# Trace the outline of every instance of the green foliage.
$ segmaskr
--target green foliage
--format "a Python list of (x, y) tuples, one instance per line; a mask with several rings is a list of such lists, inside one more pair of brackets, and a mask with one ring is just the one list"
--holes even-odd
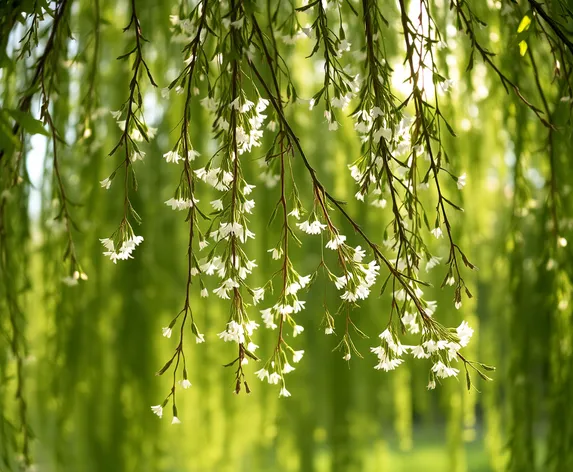
[[(93, 0), (4, 1), (0, 7), (0, 471), (383, 471), (573, 471), (573, 304), (573, 172), (570, 165), (573, 54), (571, 6), (565, 1), (297, 1), (213, 0), (170, 2)], [(365, 288), (356, 281), (370, 270), (369, 298), (340, 298)], [(420, 347), (425, 359), (416, 359), (398, 354), (401, 345)], [(456, 345), (449, 352), (427, 348), (439, 340)], [(206, 276), (213, 261), (225, 277)], [(303, 301), (300, 313), (279, 310)], [(224, 237), (227, 223), (240, 225)], [(231, 330), (242, 326), (243, 339)]]

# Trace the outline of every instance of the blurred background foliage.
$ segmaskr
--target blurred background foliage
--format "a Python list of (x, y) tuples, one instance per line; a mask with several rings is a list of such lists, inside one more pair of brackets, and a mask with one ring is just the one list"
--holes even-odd
[[(129, 3), (108, 0), (74, 1), (69, 11), (72, 39), (66, 42), (57, 65), (58, 87), (52, 113), (65, 145), (59, 147), (62, 173), (79, 231), (73, 231), (76, 250), (89, 280), (71, 288), (60, 282), (67, 273), (62, 261), (67, 235), (57, 217), (50, 140), (32, 123), (21, 122), (28, 136), (19, 155), (8, 111), (18, 108), (18, 93), (29, 83), (34, 56), (16, 63), (15, 48), (25, 29), (21, 14), (53, 8), (53, 2), (8, 0), (0, 11), (0, 142), (4, 148), (1, 233), (3, 265), (0, 305), (0, 471), (18, 470), (24, 444), (21, 421), (25, 417), (32, 439), (28, 445), (36, 470), (81, 472), (212, 471), (453, 471), (573, 471), (573, 450), (571, 280), (573, 267), (570, 243), (573, 226), (570, 103), (567, 99), (571, 63), (560, 63), (562, 74), (554, 81), (556, 65), (549, 46), (533, 33), (528, 38), (529, 51), (520, 56), (516, 29), (533, 2), (472, 1), (472, 8), (488, 25), (478, 34), (495, 54), (495, 63), (555, 126), (551, 132), (477, 58), (473, 70), (467, 73), (469, 42), (456, 28), (447, 0), (435, 1), (435, 19), (445, 31), (449, 48), (438, 52), (444, 72), (455, 82), (442, 109), (458, 135), (446, 138), (454, 174), (468, 173), (468, 185), (459, 193), (453, 180), (447, 190), (466, 211), (453, 215), (454, 233), (478, 271), (464, 273), (474, 298), (455, 311), (450, 287), (440, 289), (446, 270), (439, 266), (427, 275), (439, 307), (435, 316), (450, 327), (465, 319), (477, 330), (466, 356), (497, 366), (493, 383), (476, 382), (477, 390), (467, 391), (464, 380), (449, 379), (434, 391), (427, 391), (427, 366), (408, 362), (390, 374), (374, 370), (375, 357), (368, 351), (375, 339), (357, 341), (364, 358), (345, 362), (334, 349), (338, 340), (324, 336), (321, 324), (324, 300), (333, 303), (337, 295), (320, 278), (308, 293), (299, 346), (306, 356), (288, 380), (292, 398), (277, 399), (277, 390), (255, 380), (250, 366), (251, 395), (234, 395), (233, 373), (221, 366), (231, 357), (231, 347), (215, 338), (228, 319), (227, 305), (214, 297), (193, 300), (196, 317), (208, 341), (187, 350), (192, 388), (179, 395), (179, 426), (153, 416), (149, 407), (161, 401), (170, 381), (154, 375), (170, 355), (175, 341), (161, 337), (161, 330), (179, 310), (186, 277), (186, 226), (181, 215), (164, 207), (179, 176), (160, 156), (172, 147), (183, 99), (174, 93), (167, 99), (150, 87), (144, 91), (147, 123), (158, 128), (156, 137), (145, 148), (148, 157), (137, 168), (139, 186), (134, 202), (144, 222), (136, 231), (146, 239), (134, 259), (114, 265), (103, 255), (99, 239), (112, 233), (120, 215), (121, 189), (103, 190), (98, 183), (116, 167), (108, 155), (120, 134), (110, 114), (125, 100), (130, 76), (129, 63), (116, 60), (132, 41), (121, 30), (128, 23)], [(321, 111), (302, 104), (290, 108), (289, 117), (324, 183), (379, 243), (391, 210), (365, 207), (354, 199), (355, 188), (346, 166), (361, 152), (351, 119), (340, 116), (341, 129), (329, 133)], [(148, 40), (145, 56), (157, 82), (164, 87), (174, 78), (180, 61), (180, 45), (171, 42), (169, 15), (174, 13), (172, 2), (137, 0), (142, 29)], [(257, 238), (247, 249), (260, 266), (260, 283), (275, 270), (267, 253), (279, 235), (267, 222), (278, 193), (258, 179), (261, 157), (255, 152), (244, 159), (249, 181), (256, 183), (257, 208), (250, 222)], [(320, 65), (306, 58), (313, 44), (304, 39), (289, 48), (299, 95), (310, 99), (321, 79)], [(390, 301), (386, 295), (369, 299), (355, 318), (363, 331), (374, 334), (384, 330)], [(207, 113), (196, 105), (192, 133), (194, 147), (206, 156), (214, 151)], [(307, 241), (294, 257), (301, 273), (310, 273), (318, 265), (321, 242)], [(403, 70), (398, 21), (389, 25), (388, 47), (394, 47), (396, 76)], [(7, 156), (22, 155), (22, 181), (8, 190)], [(307, 175), (295, 158), (294, 169), (308, 200)], [(566, 2), (551, 1), (542, 6), (558, 16)], [(446, 248), (432, 242), (435, 255), (447, 256)], [(260, 336), (261, 352), (270, 351), (270, 341)], [(383, 0), (391, 20), (396, 2)], [(360, 29), (360, 21), (348, 15), (349, 28)], [(360, 243), (343, 221), (338, 222), (350, 238)], [(559, 235), (553, 227), (554, 210), (559, 223)], [(41, 33), (38, 48), (45, 46), (46, 34)], [(37, 118), (38, 102), (34, 98), (31, 108)], [(571, 17), (558, 17), (571, 28)], [(87, 90), (95, 73), (95, 90)]]

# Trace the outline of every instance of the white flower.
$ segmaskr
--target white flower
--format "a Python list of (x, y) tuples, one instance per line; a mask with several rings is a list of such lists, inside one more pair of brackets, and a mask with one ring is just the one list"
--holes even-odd
[(248, 321), (245, 326), (245, 330), (246, 330), (248, 335), (250, 336), (254, 333), (252, 332), (259, 327), (259, 324), (254, 321)]
[(411, 348), (411, 352), (414, 357), (419, 359), (424, 358), (429, 358), (431, 354), (426, 353), (422, 345), (418, 345), (416, 346), (412, 346)]
[(255, 201), (253, 200), (246, 200), (243, 205), (243, 208), (245, 212), (250, 214), (255, 205)]
[(272, 248), (274, 249), (269, 249), (267, 252), (271, 253), (272, 259), (275, 260), (279, 260), (282, 255), (282, 248)]
[(122, 111), (120, 110), (116, 111), (110, 110), (110, 113), (115, 120), (119, 120), (122, 114)]
[(462, 305), (462, 302), (460, 301), (456, 301), (454, 304), (454, 305), (456, 309), (460, 309)]
[(460, 345), (463, 347), (467, 346), (474, 332), (474, 330), (470, 327), (466, 321), (463, 321), (460, 325), (456, 330), (458, 336), (460, 340)]
[(293, 337), (295, 337), (304, 331), (304, 327), (299, 325), (295, 325), (293, 328)]
[(261, 316), (264, 322), (266, 327), (270, 329), (275, 329), (278, 327), (277, 326), (274, 322), (274, 316), (271, 309), (269, 307), (268, 309), (262, 310), (261, 311)]
[(162, 333), (164, 337), (170, 338), (172, 334), (172, 329), (168, 327), (163, 327), (162, 329)]
[(100, 182), (101, 187), (106, 189), (106, 190), (110, 188), (112, 182), (109, 177), (101, 181)]
[(382, 359), (381, 359), (379, 364), (375, 366), (375, 369), (379, 370), (383, 370), (387, 372), (391, 370), (393, 370), (400, 365), (403, 361), (403, 360), (398, 358), (394, 359), (384, 358)]
[(264, 381), (264, 380), (269, 378), (269, 372), (265, 369), (263, 368), (258, 371), (255, 372), (255, 374), (260, 380)]
[(224, 207), (221, 199), (217, 199), (210, 202), (210, 203), (213, 208), (218, 211), (222, 211)]
[(132, 155), (130, 157), (131, 162), (135, 162), (139, 160), (141, 160), (143, 161), (145, 156), (145, 152), (141, 151), (134, 151)]
[(185, 389), (187, 389), (191, 387), (192, 386), (191, 382), (187, 379), (183, 379), (181, 382), (181, 386)]
[(466, 185), (466, 181), (467, 177), (466, 173), (464, 173), (458, 177), (457, 180), (457, 186), (460, 190)]
[(307, 302), (299, 300), (295, 300), (294, 302), (293, 311), (295, 313), (297, 313), (304, 309), (305, 303)]
[(429, 390), (432, 390), (436, 388), (436, 384), (435, 380), (430, 380), (427, 386), (428, 391)]
[(271, 384), (278, 384), (281, 379), (281, 377), (278, 373), (274, 372), (273, 373), (269, 375), (268, 382)]
[(172, 420), (171, 424), (181, 424), (181, 421), (177, 418), (179, 417), (174, 416)]
[(296, 223), (299, 228), (299, 229), (308, 234), (320, 234), (326, 227), (326, 225), (321, 223), (317, 220), (316, 220), (311, 223), (307, 221), (300, 223)]
[(343, 356), (343, 358), (345, 361), (349, 361), (351, 359), (351, 355), (352, 354), (348, 353), (347, 354)]
[(257, 187), (255, 185), (247, 184), (246, 184), (243, 190), (244, 195), (248, 195), (251, 194), (253, 189)]
[(459, 370), (445, 365), (442, 361), (438, 361), (437, 363), (432, 366), (432, 371), (437, 374), (435, 375), (440, 378), (445, 378), (455, 376), (459, 373)]
[(195, 339), (196, 343), (197, 344), (206, 342), (205, 341), (204, 334), (198, 333), (197, 334)]
[(229, 289), (226, 288), (224, 284), (212, 291), (219, 297), (222, 299), (230, 299), (229, 295), (228, 294)]
[(300, 218), (300, 216), (298, 208), (295, 208), (287, 215), (292, 216), (296, 219), (299, 220)]
[(348, 105), (350, 101), (351, 97), (351, 96), (347, 95), (345, 96), (339, 97), (335, 97), (331, 99), (331, 105), (336, 108), (345, 109)]
[(294, 363), (298, 363), (302, 358), (304, 353), (304, 350), (300, 350), (298, 351), (294, 351), (293, 354), (293, 361)]
[(439, 264), (441, 260), (441, 257), (432, 256), (428, 261), (425, 267), (425, 270), (428, 271), (430, 270)]
[(194, 206), (194, 204), (198, 202), (198, 200), (194, 199), (183, 199), (181, 198), (179, 199), (172, 198), (164, 202), (167, 206), (169, 206), (174, 210), (181, 210), (188, 209)]
[(345, 39), (341, 41), (339, 45), (339, 52), (345, 52), (350, 50), (351, 43)]
[(452, 87), (454, 83), (454, 81), (450, 79), (446, 79), (443, 81), (439, 82), (439, 85), (443, 93), (444, 92), (445, 93), (449, 91)]
[(295, 295), (301, 288), (300, 284), (297, 282), (293, 282), (295, 283), (290, 284), (287, 286), (285, 291), (286, 293), (286, 295)]
[(224, 331), (218, 334), (218, 337), (222, 339), (226, 342), (234, 341), (238, 344), (242, 344), (245, 340), (244, 333), (244, 329), (243, 325), (237, 323), (236, 321), (232, 320), (227, 325), (227, 329)]
[(329, 335), (333, 334), (334, 330), (332, 329), (334, 328), (329, 327), (325, 328), (325, 331), (324, 331), (326, 335)]
[(362, 250), (361, 246), (357, 246), (355, 249), (355, 254), (354, 252), (353, 260), (356, 262), (362, 262), (362, 261), (365, 256), (366, 252), (363, 250)]
[(193, 149), (189, 149), (188, 151), (187, 160), (190, 161), (194, 161), (196, 157), (200, 156), (200, 153)]
[(100, 241), (103, 245), (108, 251), (114, 251), (115, 249), (113, 240), (108, 238), (103, 238), (105, 239), (100, 239)]
[(175, 151), (170, 151), (162, 155), (164, 156), (167, 163), (175, 163), (177, 164), (182, 159), (180, 155)]
[(386, 207), (387, 203), (388, 202), (384, 199), (378, 199), (371, 201), (371, 205), (376, 207), (384, 209)]
[(437, 239), (441, 238), (443, 235), (442, 231), (440, 227), (437, 227), (432, 230), (431, 231), (431, 232), (435, 237)]
[(381, 340), (383, 340), (390, 344), (394, 343), (394, 340), (392, 334), (389, 329), (385, 329), (379, 336)]
[(289, 391), (284, 387), (282, 387), (279, 394), (279, 397), (290, 397), (291, 395)]
[(292, 313), (293, 311), (293, 307), (289, 305), (281, 304), (283, 305), (275, 305), (275, 307), (278, 313), (284, 316), (284, 315), (288, 315)]
[(253, 302), (255, 305), (260, 301), (264, 299), (264, 288), (258, 288), (253, 290)]
[(334, 250), (338, 249), (338, 247), (342, 245), (346, 239), (346, 236), (342, 235), (337, 235), (326, 244), (326, 248), (328, 248)]
[(283, 367), (283, 373), (289, 373), (295, 370), (296, 369), (287, 362), (286, 361)]
[(259, 113), (263, 112), (268, 106), (270, 102), (266, 99), (260, 98), (256, 106), (256, 111)]
[(117, 260), (127, 260), (128, 258), (132, 258), (131, 254), (136, 247), (143, 241), (143, 237), (134, 235), (126, 240), (124, 240), (118, 252), (115, 251), (115, 246), (112, 240), (108, 238), (100, 240), (104, 246), (108, 250), (102, 254), (111, 258), (112, 262), (117, 263)]
[(381, 127), (373, 133), (373, 138), (375, 142), (379, 141), (382, 138), (389, 142), (392, 138), (392, 134), (393, 134), (392, 130), (387, 128)]
[(158, 416), (160, 418), (162, 418), (163, 410), (163, 409), (161, 405), (154, 405), (156, 406), (151, 406), (151, 408), (152, 412)]
[(63, 283), (68, 286), (74, 286), (78, 285), (78, 279), (70, 276), (67, 276), (62, 278), (62, 283)]

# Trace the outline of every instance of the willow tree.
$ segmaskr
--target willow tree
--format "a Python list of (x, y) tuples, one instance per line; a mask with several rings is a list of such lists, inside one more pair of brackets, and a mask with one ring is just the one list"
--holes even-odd
[(491, 470), (571, 470), (573, 465), (571, 277), (573, 265), (567, 242), (573, 228), (569, 153), (573, 63), (572, 6), (569, 1), (367, 1), (153, 1), (7, 0), (0, 5), (0, 238), (1, 318), (0, 445), (2, 470), (376, 470), (395, 459), (387, 443), (411, 449), (413, 417), (447, 421), (447, 463), (431, 470), (467, 470), (466, 443), (478, 435)]

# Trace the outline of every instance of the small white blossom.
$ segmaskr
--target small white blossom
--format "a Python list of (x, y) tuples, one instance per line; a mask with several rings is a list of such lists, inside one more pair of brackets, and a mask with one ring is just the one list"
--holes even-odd
[(346, 236), (342, 235), (337, 235), (326, 244), (326, 248), (334, 250), (336, 250), (343, 244), (346, 239)]
[(466, 185), (466, 181), (467, 177), (466, 173), (464, 173), (458, 177), (457, 180), (457, 186), (460, 190)]
[(443, 235), (442, 231), (440, 227), (435, 227), (435, 228), (431, 230), (431, 233), (436, 237), (434, 238), (438, 239), (444, 236)]
[(293, 351), (293, 361), (294, 363), (298, 363), (302, 358), (304, 354), (304, 350)]
[(222, 211), (224, 207), (221, 199), (217, 199), (210, 202), (211, 206), (217, 211)]
[(264, 288), (258, 288), (253, 290), (253, 302), (255, 305), (260, 301), (264, 299)]
[(175, 151), (170, 151), (162, 155), (164, 156), (167, 163), (173, 163), (177, 164), (182, 159), (180, 155)]
[(282, 248), (272, 248), (274, 249), (270, 249), (266, 252), (272, 253), (271, 254), (273, 260), (277, 260), (281, 258), (282, 254)]
[(293, 328), (293, 337), (295, 337), (304, 331), (304, 327), (299, 325), (295, 325)]
[(321, 223), (317, 220), (314, 221), (310, 223), (308, 222), (310, 221), (305, 221), (301, 223), (296, 223), (299, 228), (299, 229), (308, 234), (320, 234), (325, 228), (326, 230), (326, 225)]
[(446, 378), (450, 377), (455, 376), (459, 373), (459, 370), (446, 365), (441, 361), (439, 361), (432, 366), (432, 370), (436, 375), (437, 377), (442, 378)]
[(269, 379), (269, 372), (265, 369), (263, 368), (258, 371), (255, 372), (255, 374), (260, 380), (264, 381), (265, 379)]
[(460, 345), (463, 347), (467, 346), (474, 332), (474, 330), (470, 327), (466, 321), (463, 321), (460, 325), (456, 330), (458, 336), (460, 340)]
[(439, 264), (441, 260), (441, 257), (432, 256), (428, 261), (426, 264), (425, 269), (427, 271), (431, 270), (433, 268)]

